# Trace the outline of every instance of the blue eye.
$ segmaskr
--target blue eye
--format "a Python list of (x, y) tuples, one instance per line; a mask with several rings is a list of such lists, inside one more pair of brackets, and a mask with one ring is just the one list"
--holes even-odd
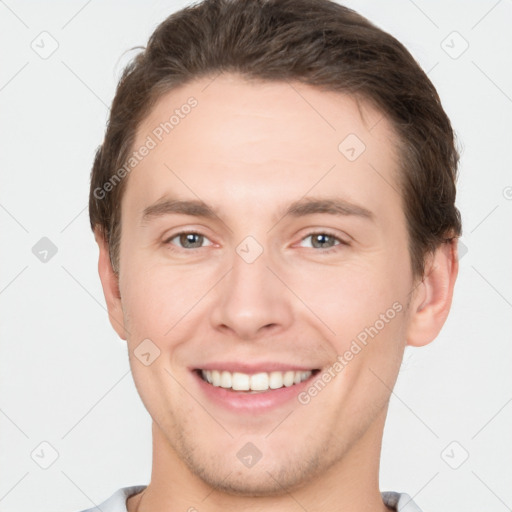
[[(205, 236), (196, 232), (182, 232), (175, 234), (166, 240), (165, 239), (165, 244), (170, 244), (182, 249), (196, 249), (213, 245), (213, 243)], [(312, 233), (302, 239), (300, 246), (317, 249), (324, 249), (323, 252), (327, 252), (339, 245), (350, 245), (340, 238), (326, 232), (319, 232), (315, 233)]]
[(329, 249), (334, 247), (338, 245), (349, 245), (339, 238), (335, 236), (328, 233), (322, 232), (314, 233), (309, 235), (302, 239), (302, 243), (310, 238), (310, 243), (306, 247), (321, 249)]
[(177, 234), (170, 238), (166, 240), (165, 244), (166, 243), (177, 245), (184, 249), (192, 249), (199, 248), (203, 247), (204, 242), (207, 242), (206, 245), (212, 245), (211, 241), (203, 235), (193, 232), (183, 232)]

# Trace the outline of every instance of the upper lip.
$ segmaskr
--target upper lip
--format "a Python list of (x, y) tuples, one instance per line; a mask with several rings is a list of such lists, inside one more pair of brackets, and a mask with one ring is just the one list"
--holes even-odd
[(309, 371), (317, 369), (319, 367), (308, 366), (277, 362), (263, 362), (256, 364), (252, 364), (245, 362), (228, 361), (224, 362), (215, 362), (205, 363), (199, 366), (192, 368), (194, 370), (210, 370), (227, 371), (232, 373), (237, 372), (251, 375), (264, 372), (280, 371), (284, 372), (289, 371)]

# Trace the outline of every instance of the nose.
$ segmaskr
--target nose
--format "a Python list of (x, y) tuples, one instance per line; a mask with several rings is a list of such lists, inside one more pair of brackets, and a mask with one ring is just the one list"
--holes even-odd
[(293, 320), (293, 312), (290, 300), (290, 292), (278, 277), (279, 271), (278, 267), (269, 260), (268, 255), (264, 251), (256, 260), (251, 262), (247, 261), (237, 253), (234, 254), (232, 269), (220, 283), (215, 287), (216, 297), (215, 305), (212, 311), (211, 320), (213, 328), (235, 336), (241, 340), (251, 341), (270, 334), (276, 335), (290, 326)]

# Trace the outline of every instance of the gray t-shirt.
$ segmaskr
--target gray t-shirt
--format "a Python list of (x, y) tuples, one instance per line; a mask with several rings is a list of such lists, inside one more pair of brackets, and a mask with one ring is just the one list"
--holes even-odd
[[(81, 511), (82, 512), (110, 512), (127, 512), (126, 502), (129, 497), (142, 491), (147, 486), (131, 486), (119, 489), (108, 499), (96, 507)], [(398, 512), (421, 512), (420, 508), (415, 504), (410, 496), (404, 493), (388, 492), (381, 492), (383, 501), (387, 506), (391, 507)]]

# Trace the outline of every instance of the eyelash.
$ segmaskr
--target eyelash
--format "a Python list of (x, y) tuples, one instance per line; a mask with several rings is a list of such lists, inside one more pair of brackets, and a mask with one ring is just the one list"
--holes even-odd
[[(340, 238), (327, 230), (321, 230), (317, 231), (311, 232), (301, 239), (300, 242), (317, 235), (325, 235), (333, 239), (338, 243), (331, 247), (327, 248), (319, 248), (309, 247), (315, 249), (319, 252), (326, 254), (330, 253), (337, 250), (336, 248), (340, 246), (350, 246), (350, 243)], [(183, 231), (174, 234), (166, 239), (164, 242), (164, 244), (171, 246), (175, 245), (170, 243), (172, 240), (181, 236), (182, 235), (195, 235), (202, 236), (206, 239), (209, 240), (206, 236), (199, 232), (195, 231)], [(190, 251), (196, 249), (205, 248), (203, 247), (189, 249), (181, 247), (171, 249), (174, 250)]]
[(308, 238), (313, 237), (317, 235), (325, 235), (333, 239), (338, 243), (331, 247), (322, 249), (323, 248), (318, 248), (310, 247), (313, 249), (317, 249), (318, 252), (322, 252), (324, 254), (328, 254), (338, 250), (339, 246), (348, 246), (351, 244), (344, 240), (327, 230), (321, 230), (315, 231), (310, 233), (301, 239), (301, 243)]
[[(173, 234), (169, 237), (165, 240), (164, 239), (164, 244), (172, 246), (171, 241), (176, 238), (180, 237), (182, 235), (195, 235), (202, 236), (206, 239), (208, 239), (208, 237), (207, 237), (201, 233), (196, 231), (184, 231)], [(193, 249), (182, 248), (184, 247), (177, 247), (179, 248), (175, 250), (180, 250), (189, 251)]]

